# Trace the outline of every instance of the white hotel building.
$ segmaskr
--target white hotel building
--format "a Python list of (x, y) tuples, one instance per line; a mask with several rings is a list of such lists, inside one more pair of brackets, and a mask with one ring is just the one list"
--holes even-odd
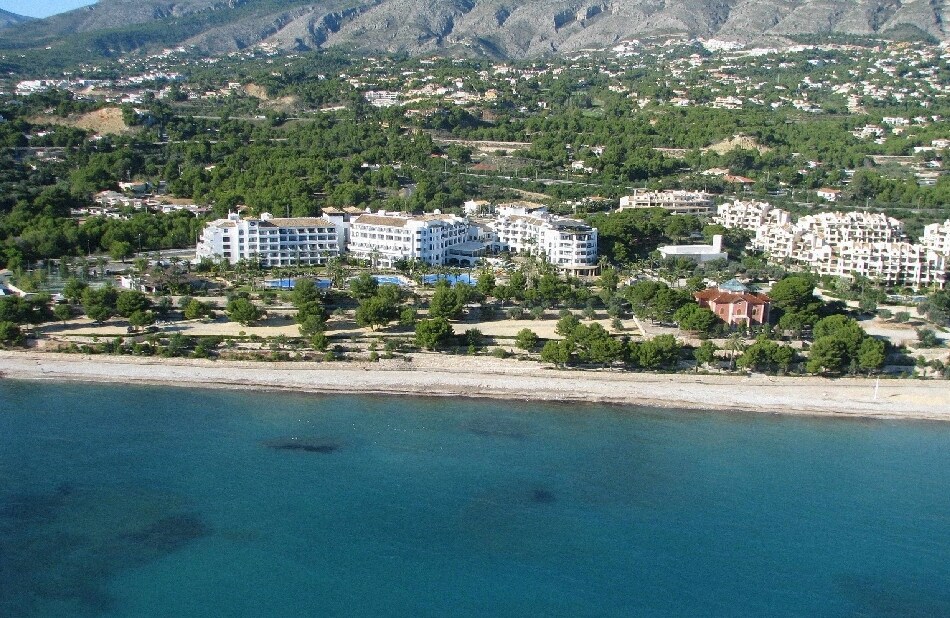
[(513, 214), (503, 213), (489, 224), (496, 234), (501, 248), (513, 252), (545, 256), (550, 263), (571, 274), (582, 275), (592, 274), (597, 264), (597, 230), (577, 220), (558, 217), (548, 213), (524, 214)]
[(342, 235), (336, 224), (321, 218), (275, 218), (268, 213), (263, 213), (260, 218), (242, 218), (237, 214), (231, 214), (225, 219), (220, 219), (207, 224), (198, 243), (196, 257), (218, 259), (234, 264), (243, 259), (258, 259), (266, 267), (324, 264), (330, 257), (341, 255), (343, 247)]
[(437, 214), (417, 216), (401, 213), (379, 211), (374, 214), (367, 213), (355, 217), (350, 222), (348, 251), (356, 258), (369, 261), (379, 267), (392, 267), (396, 261), (417, 259), (431, 265), (444, 265), (450, 263), (452, 250), (464, 246), (468, 239), (470, 225), (467, 219), (451, 214)]
[(835, 244), (847, 241), (868, 242), (897, 242), (905, 239), (903, 224), (898, 220), (880, 213), (860, 212), (824, 212), (799, 218), (795, 225), (798, 230), (813, 233), (827, 243)]
[(478, 223), (457, 215), (439, 213), (416, 215), (397, 212), (359, 212), (328, 209), (324, 218), (303, 218), (279, 219), (265, 213), (260, 219), (243, 219), (237, 214), (207, 224), (198, 246), (197, 258), (223, 259), (233, 264), (242, 259), (259, 259), (264, 266), (314, 265), (347, 251), (355, 258), (367, 261), (377, 267), (390, 268), (401, 260), (419, 260), (431, 265), (474, 265), (482, 256), (502, 250), (545, 256), (549, 262), (570, 274), (591, 275), (597, 264), (597, 230), (580, 221), (554, 216), (536, 208), (529, 214), (527, 208), (501, 208), (502, 213), (486, 223)]

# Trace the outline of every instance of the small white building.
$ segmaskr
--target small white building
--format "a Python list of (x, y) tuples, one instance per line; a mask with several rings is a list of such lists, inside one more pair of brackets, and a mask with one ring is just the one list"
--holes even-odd
[(837, 189), (827, 188), (821, 188), (816, 191), (817, 197), (818, 197), (832, 203), (837, 202), (841, 194), (841, 191)]
[(728, 253), (722, 250), (722, 235), (714, 235), (712, 241), (712, 245), (672, 245), (659, 247), (658, 250), (664, 259), (671, 258), (684, 258), (699, 263), (728, 258)]
[(144, 193), (148, 191), (150, 187), (149, 182), (119, 182), (118, 185), (121, 191), (139, 194)]
[(485, 214), (488, 214), (494, 209), (491, 203), (485, 200), (469, 200), (463, 203), (463, 212), (468, 216), (473, 216)]

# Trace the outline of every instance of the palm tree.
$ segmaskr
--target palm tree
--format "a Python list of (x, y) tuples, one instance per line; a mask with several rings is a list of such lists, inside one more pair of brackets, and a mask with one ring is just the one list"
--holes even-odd
[(430, 267), (428, 263), (422, 260), (418, 260), (418, 262), (415, 267), (415, 273), (416, 273), (418, 282), (424, 287), (428, 286), (427, 285), (426, 280), (426, 275), (431, 271)]
[(730, 351), (730, 366), (733, 371), (736, 366), (736, 355), (745, 350), (745, 339), (739, 332), (735, 332), (730, 335), (726, 342), (726, 349)]
[(327, 273), (331, 281), (331, 284), (336, 287), (342, 287), (345, 277), (345, 269), (342, 257), (336, 256), (327, 262)]

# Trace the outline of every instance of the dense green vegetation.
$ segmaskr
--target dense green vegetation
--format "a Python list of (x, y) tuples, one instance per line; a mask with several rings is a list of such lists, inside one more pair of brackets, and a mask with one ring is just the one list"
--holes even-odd
[[(415, 102), (412, 116), (404, 108), (374, 109), (345, 77), (360, 74), (381, 86), (422, 86), (416, 77), (426, 73), (437, 83), (461, 82), (478, 94), (498, 85), (486, 75), (489, 61), (418, 60), (385, 56), (371, 61), (336, 51), (295, 54), (277, 67), (271, 57), (248, 54), (210, 64), (182, 55), (185, 83), (173, 83), (165, 101), (146, 93), (142, 105), (125, 107), (126, 119), (138, 128), (134, 135), (91, 141), (83, 130), (43, 123), (43, 114), (61, 117), (103, 105), (53, 91), (0, 103), (0, 145), (62, 147), (61, 160), (38, 163), (15, 152), (0, 153), (0, 266), (22, 267), (43, 259), (132, 248), (155, 249), (184, 245), (194, 238), (201, 220), (100, 221), (82, 226), (63, 221), (70, 209), (87, 205), (92, 194), (132, 178), (166, 182), (173, 195), (212, 205), (216, 217), (241, 204), (256, 212), (312, 216), (324, 205), (415, 210), (456, 210), (466, 198), (514, 198), (513, 187), (544, 193), (554, 201), (598, 195), (616, 198), (635, 186), (702, 188), (727, 194), (738, 189), (719, 177), (696, 174), (713, 166), (756, 180), (750, 192), (798, 212), (807, 209), (811, 189), (848, 182), (841, 207), (882, 209), (908, 219), (909, 229), (950, 214), (950, 177), (943, 175), (933, 186), (920, 184), (902, 167), (873, 164), (870, 155), (911, 155), (913, 148), (945, 135), (938, 123), (916, 126), (901, 134), (888, 134), (881, 144), (853, 137), (851, 130), (890, 114), (933, 116), (950, 114), (943, 104), (926, 108), (909, 101), (878, 105), (865, 100), (866, 113), (804, 115), (795, 109), (678, 107), (661, 104), (674, 95), (662, 61), (630, 68), (605, 55), (574, 62), (552, 60), (548, 68), (511, 91), (499, 88), (497, 98), (461, 108), (434, 99)], [(712, 231), (694, 218), (635, 213), (610, 216), (594, 212), (589, 220), (601, 230), (601, 253), (617, 264), (646, 258), (660, 242), (681, 242), (692, 234)], [(846, 69), (868, 71), (869, 59), (826, 50), (819, 64), (789, 57), (778, 75), (760, 68), (784, 60), (778, 56), (733, 61), (728, 73), (761, 79), (795, 94), (806, 78), (818, 82)], [(523, 141), (531, 147), (500, 160), (514, 163), (515, 178), (472, 169), (474, 152), (460, 145), (439, 146), (441, 136)], [(212, 101), (191, 100), (185, 93), (221, 89), (236, 78), (261, 87), (272, 99), (289, 98), (295, 107), (279, 110), (236, 89)], [(682, 76), (690, 99), (700, 104), (713, 100), (701, 73)], [(807, 93), (810, 101), (834, 112), (843, 110), (844, 98), (824, 90)], [(758, 147), (717, 152), (707, 147), (740, 134)], [(696, 53), (709, 57), (701, 47), (685, 46), (665, 52), (669, 63)], [(325, 104), (342, 104), (346, 110), (331, 114), (314, 111)], [(591, 172), (571, 174), (570, 163), (581, 159)], [(636, 107), (622, 87), (652, 102)], [(735, 258), (745, 239), (727, 237)], [(941, 152), (917, 154), (919, 161), (940, 159)], [(763, 106), (777, 101), (775, 92), (761, 95)], [(679, 159), (656, 148), (681, 148)], [(117, 41), (115, 51), (138, 43)], [(216, 18), (212, 12), (194, 17), (197, 21)], [(580, 214), (598, 207), (583, 203)]]

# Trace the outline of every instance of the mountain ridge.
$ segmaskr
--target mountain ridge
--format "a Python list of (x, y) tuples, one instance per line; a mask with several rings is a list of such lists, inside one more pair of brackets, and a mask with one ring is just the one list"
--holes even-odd
[(23, 23), (27, 23), (35, 20), (35, 18), (14, 13), (1, 9), (0, 10), (0, 30)]
[(944, 17), (947, 0), (522, 0), (203, 0), (100, 0), (97, 4), (26, 24), (14, 30), (0, 31), (0, 48), (37, 48), (42, 45), (78, 45), (107, 56), (143, 48), (185, 44), (210, 54), (226, 53), (262, 43), (285, 49), (310, 49), (342, 45), (361, 52), (428, 53), (480, 53), (509, 58), (524, 58), (614, 45), (619, 41), (661, 35), (716, 38), (747, 43), (784, 40), (790, 36), (838, 34), (877, 37), (896, 31), (919, 31), (921, 36), (947, 41)]

